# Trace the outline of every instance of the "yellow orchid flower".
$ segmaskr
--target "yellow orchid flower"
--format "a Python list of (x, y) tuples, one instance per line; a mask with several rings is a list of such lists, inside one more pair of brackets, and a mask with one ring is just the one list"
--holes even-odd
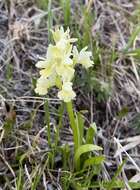
[(50, 77), (48, 76), (53, 75), (54, 72), (52, 67), (50, 65), (49, 67), (45, 67), (47, 68), (41, 70), (40, 73), (41, 76), (45, 78)]
[(48, 93), (48, 89), (53, 86), (54, 86), (55, 82), (55, 78), (53, 77), (49, 78), (45, 78), (41, 76), (37, 81), (37, 83), (35, 91), (37, 93), (40, 95), (44, 95)]
[(71, 82), (67, 82), (63, 84), (62, 89), (59, 93), (58, 91), (58, 97), (59, 99), (64, 101), (65, 102), (69, 102), (73, 99), (74, 99), (76, 95), (74, 91), (72, 89), (72, 83)]
[(76, 47), (77, 46), (74, 46), (73, 51), (73, 58), (74, 64), (79, 63), (80, 64), (87, 69), (92, 66), (93, 66), (94, 62), (89, 58), (93, 55), (92, 54), (90, 51), (86, 51), (87, 49), (87, 47), (83, 48), (78, 54), (78, 51)]
[(44, 59), (45, 60), (38, 61), (36, 65), (37, 68), (46, 68), (47, 65), (48, 67), (49, 62), (48, 64), (48, 60)]
[(68, 28), (65, 32), (64, 29), (61, 25), (60, 30), (59, 28), (55, 30), (56, 31), (51, 30), (53, 35), (54, 40), (56, 44), (62, 40), (63, 42), (64, 40), (70, 43), (73, 43), (77, 41), (77, 38), (70, 38), (70, 34), (68, 33), (70, 33), (70, 29)]
[(53, 64), (51, 63), (53, 62), (47, 62), (47, 60), (43, 60), (45, 61), (39, 61), (36, 65), (36, 67), (41, 68), (42, 68), (40, 72), (40, 75), (44, 77), (45, 78), (46, 78), (53, 74), (55, 65)]
[(66, 65), (60, 64), (62, 65), (57, 66), (56, 69), (56, 73), (60, 76), (61, 76), (63, 82), (67, 82), (72, 80), (73, 79), (75, 70), (74, 71), (73, 67)]
[(68, 31), (66, 32), (65, 33), (63, 27), (60, 27), (60, 30), (59, 28), (54, 31), (52, 29), (51, 31), (53, 35), (53, 38), (55, 42), (56, 43), (62, 39), (67, 39)]

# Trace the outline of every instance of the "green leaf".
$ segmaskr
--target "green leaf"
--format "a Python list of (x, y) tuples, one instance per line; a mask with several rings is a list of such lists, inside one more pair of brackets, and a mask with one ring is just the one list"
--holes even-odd
[(38, 164), (37, 166), (34, 170), (34, 171), (31, 172), (35, 174), (35, 175), (34, 179), (32, 181), (31, 190), (36, 190), (38, 186), (38, 185), (40, 182), (42, 175), (44, 171), (48, 165), (49, 158), (48, 159), (47, 158), (45, 162), (42, 167), (42, 162), (39, 166)]
[(46, 100), (44, 104), (45, 118), (44, 116), (45, 125), (47, 125), (46, 129), (48, 130), (46, 130), (47, 136), (48, 140), (47, 138), (49, 146), (51, 147), (51, 133), (50, 122), (50, 118), (49, 105), (48, 101)]
[(37, 186), (39, 183), (41, 178), (42, 172), (41, 168), (38, 168), (38, 171), (37, 169), (35, 177), (32, 183), (31, 190), (36, 190)]
[(121, 172), (123, 167), (126, 162), (126, 160), (124, 160), (115, 173), (115, 174), (112, 179), (108, 186), (108, 190), (112, 190), (113, 187), (116, 182), (118, 176)]
[(59, 116), (58, 120), (59, 120), (58, 124), (56, 128), (55, 142), (55, 147), (56, 149), (60, 138), (60, 130), (62, 127), (63, 116), (64, 108), (64, 103), (62, 102), (59, 108), (58, 113), (58, 118)]
[(69, 26), (70, 24), (71, 8), (71, 1), (69, 0), (61, 0), (61, 5), (63, 9), (64, 18), (64, 22), (66, 26)]
[(80, 145), (82, 145), (82, 143), (84, 135), (84, 120), (81, 113), (79, 111), (77, 114), (77, 124), (79, 129), (80, 141)]
[(92, 123), (88, 129), (87, 131), (86, 138), (86, 144), (92, 144), (93, 143), (93, 139), (95, 136), (97, 132), (97, 128), (95, 123)]
[(23, 190), (23, 178), (24, 172), (22, 167), (20, 165), (19, 172), (19, 173), (17, 177), (16, 184), (16, 190)]
[[(110, 181), (101, 181), (95, 182), (93, 181), (92, 185), (89, 185), (88, 188), (96, 189), (95, 188), (103, 189), (103, 188), (108, 190), (108, 186), (110, 185)], [(127, 186), (125, 186), (125, 182), (121, 180), (116, 180), (112, 186), (112, 189), (123, 189)], [(132, 189), (136, 189), (134, 190), (139, 189), (140, 189), (140, 184), (138, 181), (137, 183), (133, 182), (128, 182), (128, 183), (131, 188)], [(84, 190), (84, 188), (88, 187), (86, 186), (87, 187), (83, 187), (83, 189), (81, 187), (81, 190)]]
[(63, 169), (66, 170), (68, 170), (68, 164), (70, 156), (70, 148), (68, 144), (65, 144), (63, 148), (62, 146), (61, 152), (62, 150), (62, 156), (63, 162), (62, 160), (63, 165)]
[(75, 166), (77, 170), (80, 170), (80, 159), (81, 155), (86, 153), (89, 152), (102, 150), (103, 149), (99, 146), (91, 144), (84, 144), (86, 145), (82, 145), (76, 150), (74, 158)]
[(135, 57), (133, 58), (139, 59), (140, 57), (140, 48), (136, 48), (136, 49), (128, 51), (125, 55), (131, 57)]
[(105, 159), (105, 157), (104, 156), (97, 156), (90, 158), (86, 160), (84, 164), (84, 168), (89, 167), (87, 166), (98, 165), (102, 164), (102, 163)]
[(79, 129), (75, 121), (74, 111), (73, 107), (72, 102), (67, 102), (66, 104), (68, 115), (69, 115), (70, 125), (73, 132), (74, 147), (75, 152), (77, 150), (80, 145), (80, 134)]
[(129, 40), (125, 49), (124, 48), (124, 52), (128, 52), (129, 48), (131, 48), (132, 47), (135, 40), (139, 34), (140, 32), (140, 26), (138, 25), (139, 26), (135, 27), (134, 31), (133, 31), (131, 36)]
[(47, 8), (48, 14), (47, 24), (48, 30), (48, 42), (51, 42), (52, 40), (52, 36), (51, 38), (52, 35), (50, 29), (52, 28), (53, 22), (53, 18), (52, 5), (52, 0), (49, 0), (48, 3), (48, 10)]
[(13, 68), (12, 64), (8, 63), (10, 64), (7, 64), (6, 69), (6, 78), (8, 81), (12, 80), (13, 76)]

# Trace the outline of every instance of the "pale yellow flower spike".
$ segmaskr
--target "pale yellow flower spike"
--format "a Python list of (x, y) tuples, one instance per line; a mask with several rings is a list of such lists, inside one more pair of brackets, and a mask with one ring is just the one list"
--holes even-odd
[(55, 44), (55, 45), (50, 44), (48, 47), (47, 51), (46, 58), (40, 61), (36, 64), (36, 67), (40, 68), (40, 74), (41, 76), (37, 81), (35, 92), (41, 95), (43, 95), (47, 94), (49, 89), (54, 86), (57, 86), (60, 90), (58, 93), (58, 97), (65, 102), (68, 102), (75, 98), (76, 95), (72, 88), (72, 82), (71, 82), (74, 76), (75, 69), (74, 68), (75, 64), (79, 64), (83, 65), (86, 69), (92, 66), (93, 62), (90, 58), (92, 54), (90, 53), (92, 52), (86, 51), (87, 47), (83, 48), (79, 53), (76, 47), (77, 46), (73, 47), (72, 43), (76, 42), (78, 40), (75, 38), (70, 38), (70, 32), (69, 27), (65, 32), (62, 26), (61, 28), (54, 31), (52, 31), (53, 36)]

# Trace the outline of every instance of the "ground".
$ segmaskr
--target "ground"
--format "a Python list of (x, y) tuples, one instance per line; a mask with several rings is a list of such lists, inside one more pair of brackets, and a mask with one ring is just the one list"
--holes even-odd
[[(52, 89), (47, 96), (38, 96), (35, 92), (36, 81), (39, 75), (39, 71), (35, 66), (38, 60), (46, 55), (48, 45), (52, 40), (50, 29), (54, 29), (57, 26), (69, 27), (71, 31), (71, 36), (78, 38), (78, 48), (86, 46), (93, 52), (94, 67), (87, 71), (78, 66), (74, 82), (74, 86), (77, 96), (74, 105), (75, 112), (80, 111), (83, 115), (85, 119), (85, 130), (87, 130), (90, 124), (95, 122), (97, 126), (97, 132), (94, 143), (103, 147), (103, 154), (106, 158), (102, 166), (101, 173), (95, 178), (110, 181), (115, 174), (117, 179), (121, 179), (125, 183), (126, 189), (133, 189), (129, 181), (134, 182), (140, 182), (140, 163), (139, 159), (140, 155), (140, 118), (140, 52), (140, 28), (139, 24), (140, 20), (140, 2), (137, 0), (84, 0), (86, 1), (79, 0), (75, 1), (71, 0), (52, 1), (42, 0), (0, 0), (0, 104), (0, 133), (0, 188), (4, 190), (11, 189), (23, 190), (30, 189), (64, 189), (63, 184), (64, 179), (63, 175), (73, 175), (70, 170), (64, 171), (62, 167), (61, 153), (58, 151), (53, 162), (53, 166), (49, 163), (48, 158), (50, 159), (48, 141), (48, 133), (45, 128), (49, 118), (51, 129), (51, 143), (54, 143), (59, 114), (58, 109), (61, 103), (56, 96), (57, 88)], [(60, 130), (59, 145), (69, 144), (72, 155), (73, 139), (71, 130), (66, 112), (64, 109), (63, 126)], [(117, 169), (122, 163), (126, 160), (121, 170), (116, 174)], [(48, 110), (50, 113), (48, 119)]]

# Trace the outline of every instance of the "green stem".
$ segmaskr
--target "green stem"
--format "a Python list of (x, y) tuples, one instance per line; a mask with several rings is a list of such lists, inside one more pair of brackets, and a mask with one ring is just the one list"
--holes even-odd
[(68, 115), (69, 115), (70, 123), (71, 128), (73, 132), (74, 146), (74, 147), (75, 152), (80, 145), (79, 136), (79, 130), (77, 124), (76, 125), (73, 109), (72, 102), (67, 102), (69, 103), (66, 103)]
[(60, 130), (62, 127), (63, 116), (64, 108), (64, 103), (62, 103), (58, 111), (59, 118), (59, 122), (57, 127), (56, 130), (55, 143), (55, 147), (57, 150), (57, 146), (59, 141), (60, 134)]
[(45, 124), (47, 124), (47, 129), (46, 134), (47, 132), (47, 138), (49, 147), (51, 147), (51, 133), (50, 120), (49, 106), (49, 104), (47, 100), (46, 100), (44, 105), (45, 115)]

